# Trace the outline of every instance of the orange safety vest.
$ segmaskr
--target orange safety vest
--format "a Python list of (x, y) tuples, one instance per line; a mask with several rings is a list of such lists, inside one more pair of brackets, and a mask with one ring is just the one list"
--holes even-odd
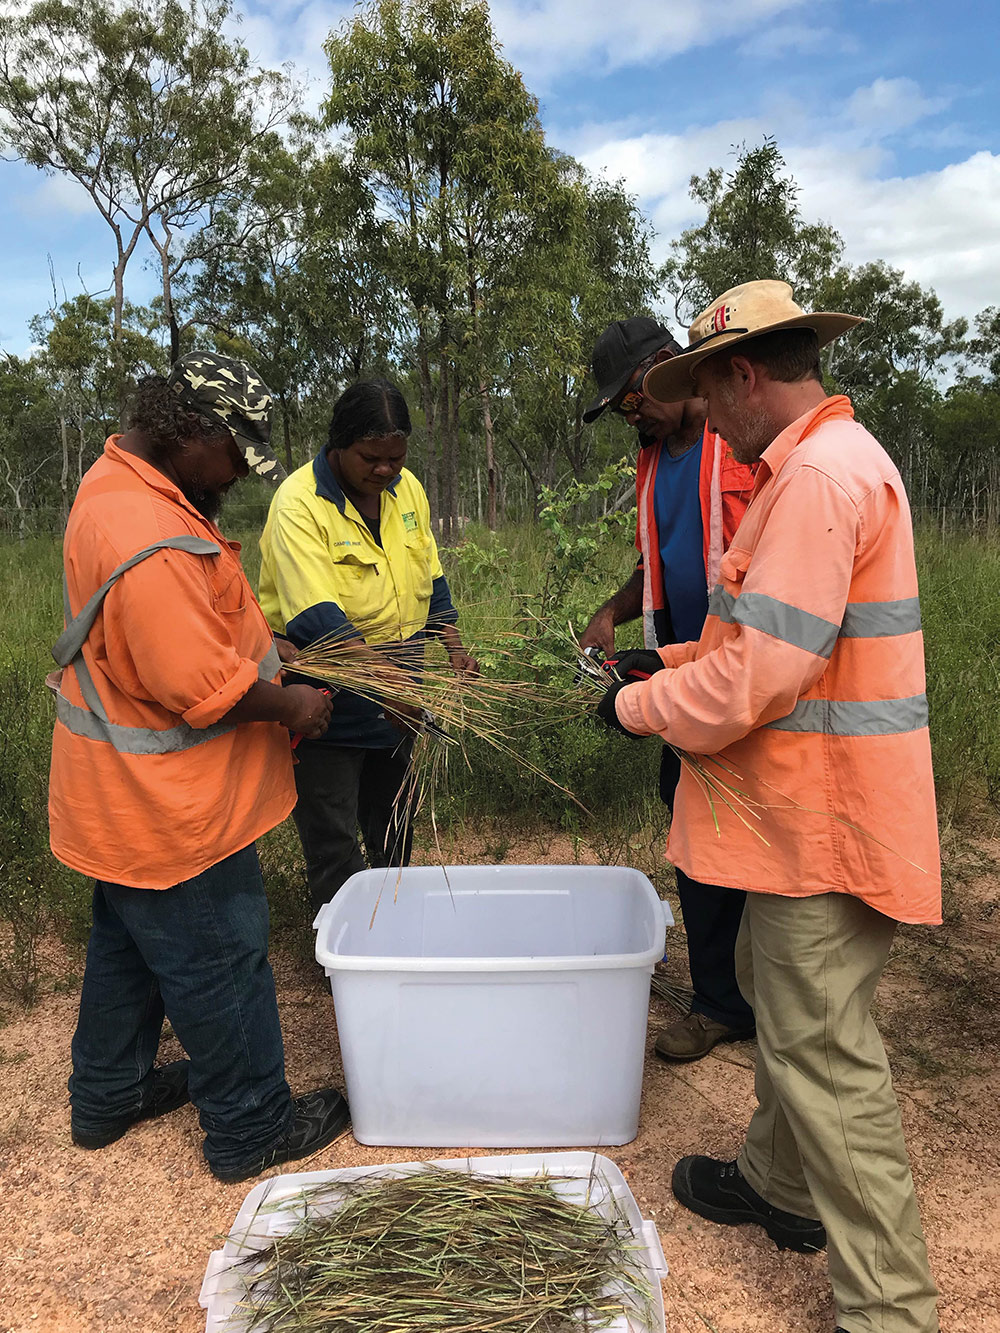
[(742, 791), (751, 809), (717, 793), (710, 802), (703, 782), (687, 765), (683, 766), (667, 850), (672, 861), (697, 881), (792, 896), (839, 892), (858, 896), (875, 909), (899, 921), (934, 923), (941, 921), (941, 882), (917, 583), (910, 512), (899, 471), (873, 437), (856, 422), (848, 399), (836, 396), (788, 426), (764, 452), (753, 498), (722, 565), (699, 643), (668, 646), (659, 653), (669, 669), (618, 692), (617, 713), (624, 726), (639, 734), (656, 734), (702, 760), (706, 771)]
[[(709, 430), (706, 423), (703, 436), (699, 478), (699, 493), (702, 516), (703, 544), (707, 588), (710, 593), (717, 581), (720, 561), (740, 523), (754, 487), (756, 466), (737, 463), (725, 439)], [(655, 511), (655, 479), (664, 441), (655, 441), (639, 450), (636, 477), (637, 511), (636, 547), (640, 555), (638, 566), (643, 572), (643, 635), (646, 648), (655, 648), (665, 641), (669, 628), (668, 598), (664, 585), (659, 537)]]
[(49, 792), (50, 838), (53, 854), (68, 866), (102, 881), (158, 890), (187, 880), (248, 845), (291, 813), (295, 795), (287, 730), (273, 723), (228, 723), (222, 720), (258, 678), (273, 680), (281, 669), (272, 635), (242, 570), (238, 544), (227, 542), (216, 526), (200, 515), (166, 476), (118, 446), (112, 436), (103, 456), (85, 475), (72, 508), (64, 540), (66, 627), (53, 652), (59, 666)]

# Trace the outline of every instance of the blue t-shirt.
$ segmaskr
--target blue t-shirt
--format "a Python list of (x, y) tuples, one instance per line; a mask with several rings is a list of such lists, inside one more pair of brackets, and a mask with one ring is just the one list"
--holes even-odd
[(661, 554), (664, 589), (676, 642), (689, 642), (699, 639), (708, 611), (708, 602), (703, 547), (703, 527), (699, 486), (703, 437), (701, 441), (679, 457), (672, 457), (664, 444), (660, 451), (654, 486), (654, 508)]

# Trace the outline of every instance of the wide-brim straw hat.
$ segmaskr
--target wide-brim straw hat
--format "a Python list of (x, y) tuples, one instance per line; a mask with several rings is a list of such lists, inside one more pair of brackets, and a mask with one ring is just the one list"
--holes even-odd
[(751, 338), (784, 329), (806, 328), (814, 330), (822, 347), (864, 320), (854, 315), (830, 312), (806, 313), (795, 303), (789, 283), (777, 280), (759, 280), (746, 283), (726, 291), (697, 316), (689, 330), (689, 346), (684, 352), (651, 368), (643, 379), (643, 392), (661, 402), (676, 402), (695, 396), (692, 372), (701, 361)]

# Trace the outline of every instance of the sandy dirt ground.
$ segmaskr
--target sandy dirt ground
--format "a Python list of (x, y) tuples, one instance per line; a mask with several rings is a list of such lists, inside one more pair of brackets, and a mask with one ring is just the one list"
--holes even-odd
[[(196, 1113), (190, 1105), (161, 1120), (145, 1123), (105, 1150), (91, 1154), (72, 1147), (65, 1085), (79, 990), (55, 987), (33, 1009), (0, 1029), (0, 1209), (3, 1243), (0, 1259), (0, 1333), (125, 1333), (197, 1333), (205, 1324), (197, 1299), (208, 1255), (217, 1247), (252, 1184), (222, 1186), (204, 1168)], [(1000, 878), (995, 846), (972, 857), (955, 883), (954, 921), (927, 944), (927, 932), (903, 933), (880, 992), (878, 1016), (890, 1051), (933, 1267), (941, 1292), (941, 1327), (948, 1333), (1000, 1330), (1000, 1092), (996, 1006), (1000, 933)], [(700, 1220), (675, 1203), (668, 1185), (675, 1159), (692, 1151), (732, 1158), (753, 1107), (753, 1044), (724, 1046), (697, 1064), (669, 1066), (652, 1055), (652, 1035), (674, 1015), (664, 1000), (651, 999), (640, 1135), (632, 1144), (607, 1151), (624, 1171), (645, 1216), (655, 1218), (671, 1272), (663, 1284), (668, 1329), (676, 1333), (830, 1333), (835, 1322), (824, 1257), (779, 1253), (757, 1227), (722, 1228)], [(273, 951), (290, 1084), (294, 1093), (331, 1082), (343, 1086), (331, 997), (298, 940), (278, 940)], [(363, 1147), (348, 1135), (291, 1171), (465, 1154)], [(683, 983), (683, 945), (679, 930), (671, 942), (670, 977)], [(160, 1058), (178, 1058), (178, 1044), (167, 1036)]]

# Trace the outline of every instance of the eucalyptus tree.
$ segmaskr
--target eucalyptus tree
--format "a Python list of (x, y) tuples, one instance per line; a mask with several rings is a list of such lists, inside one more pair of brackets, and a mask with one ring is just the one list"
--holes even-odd
[(662, 271), (663, 281), (674, 302), (676, 317), (685, 325), (718, 294), (745, 281), (778, 278), (791, 282), (800, 303), (807, 307), (822, 281), (840, 260), (844, 246), (837, 232), (823, 221), (807, 222), (801, 217), (798, 188), (774, 139), (767, 136), (758, 146), (742, 145), (735, 149), (735, 165), (728, 171), (716, 165), (701, 176), (691, 176), (690, 196), (706, 210), (704, 222), (683, 232), (672, 246), (672, 252)]
[[(160, 274), (163, 321), (170, 330), (172, 354), (178, 351), (179, 335), (172, 286), (184, 261), (182, 235), (216, 200), (243, 189), (260, 156), (275, 142), (275, 132), (294, 103), (294, 92), (282, 74), (254, 69), (243, 43), (227, 39), (222, 30), (230, 14), (229, 0), (41, 0), (0, 17), (0, 145), (42, 171), (74, 179), (88, 195), (113, 236), (113, 339), (120, 364), (127, 268), (145, 236), (156, 253)], [(119, 398), (124, 391), (124, 373), (119, 363)]]
[(377, 0), (332, 35), (326, 45), (333, 83), (324, 107), (325, 121), (346, 134), (352, 163), (369, 184), (386, 227), (384, 256), (389, 278), (404, 299), (428, 445), (427, 482), (433, 510), (449, 537), (457, 518), (462, 411), (474, 404), (480, 424), (490, 489), (489, 513), (495, 516), (496, 496), (489, 353), (484, 325), (494, 292), (510, 288), (513, 272), (536, 229), (535, 220), (554, 175), (537, 116), (537, 102), (526, 90), (520, 75), (502, 56), (491, 27), (488, 5), (477, 0)]

